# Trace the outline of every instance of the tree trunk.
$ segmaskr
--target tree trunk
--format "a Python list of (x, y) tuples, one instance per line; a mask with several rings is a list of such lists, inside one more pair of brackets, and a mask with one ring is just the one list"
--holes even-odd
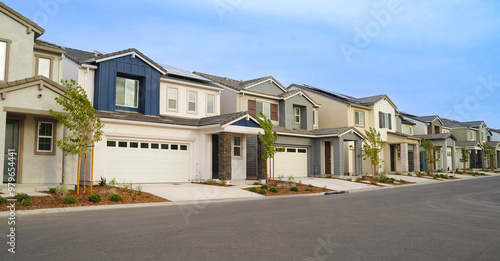
[(84, 160), (84, 192), (86, 189), (86, 165), (87, 157), (87, 153), (85, 153)]
[(80, 177), (81, 161), (81, 153), (79, 153), (78, 156), (78, 166), (77, 181), (77, 194), (79, 194), (79, 189)]
[(494, 167), (493, 162), (494, 164), (494, 160), (493, 156), (490, 156), (490, 164), (491, 172), (494, 172)]
[(269, 184), (269, 180), (268, 169), (268, 158), (266, 158), (266, 184)]
[(273, 166), (272, 171), (272, 183), (274, 187), (275, 185), (275, 159), (273, 154), (272, 162)]
[(90, 193), (93, 193), (93, 168), (94, 164), (93, 166), (94, 160), (94, 143), (92, 143), (92, 151), (91, 166), (91, 186)]

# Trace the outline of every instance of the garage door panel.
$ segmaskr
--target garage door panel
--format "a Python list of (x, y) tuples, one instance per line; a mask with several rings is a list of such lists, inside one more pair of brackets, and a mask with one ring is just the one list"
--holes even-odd
[(278, 152), (275, 156), (275, 176), (283, 176), (287, 177), (292, 176), (295, 178), (307, 177), (308, 167), (307, 163), (308, 155), (308, 150), (303, 148), (297, 148), (287, 147), (284, 152)]
[[(137, 143), (135, 142), (128, 142), (128, 146), (124, 146), (122, 140), (122, 147), (112, 146), (107, 146), (106, 160), (107, 164), (106, 173), (106, 178), (110, 180), (115, 177), (118, 182), (135, 183), (174, 182), (188, 182), (189, 160), (188, 146), (179, 144), (169, 145), (163, 144), (163, 146), (156, 142), (138, 142), (139, 148), (130, 148), (130, 143)], [(171, 150), (176, 147), (179, 150)], [(184, 150), (180, 151), (181, 146)], [(153, 147), (151, 144), (155, 144)]]

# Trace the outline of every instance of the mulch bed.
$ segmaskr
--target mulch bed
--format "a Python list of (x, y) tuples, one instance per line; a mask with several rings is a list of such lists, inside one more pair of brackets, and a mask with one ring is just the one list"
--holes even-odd
[(228, 187), (235, 186), (230, 184), (222, 185), (222, 184), (217, 182), (212, 184), (208, 184), (207, 182), (192, 182), (190, 183), (197, 184), (208, 185), (215, 186)]
[[(395, 183), (388, 183), (386, 182), (384, 183), (377, 181), (377, 184), (373, 184), (370, 182), (375, 180), (368, 176), (364, 176), (366, 177), (360, 182), (358, 182), (356, 183), (361, 183), (375, 186), (384, 187), (386, 186), (379, 184), (380, 183), (390, 185), (402, 185), (413, 184), (416, 182), (411, 182), (407, 181), (404, 183), (400, 182), (399, 179), (395, 179), (394, 182)], [(332, 179), (336, 179), (341, 180), (348, 181), (350, 180), (334, 177), (326, 178), (328, 177), (321, 177), (323, 178)], [(351, 182), (355, 182), (357, 181), (355, 181), (358, 176), (351, 176), (353, 177), (351, 181)]]
[[(461, 179), (455, 176), (457, 175), (449, 173), (445, 175), (448, 175), (448, 179), (439, 177), (440, 178), (434, 178), (434, 176), (428, 175), (416, 176), (418, 175), (412, 175), (411, 177), (423, 178), (428, 179), (444, 181), (444, 180), (448, 180)], [(452, 176), (454, 177), (451, 177)]]
[[(66, 207), (89, 206), (105, 205), (126, 204), (143, 203), (166, 202), (170, 201), (143, 191), (140, 196), (138, 191), (130, 189), (126, 189), (118, 187), (115, 187), (116, 193), (123, 197), (123, 201), (114, 202), (110, 200), (110, 196), (109, 190), (114, 186), (93, 186), (93, 191), (98, 193), (102, 196), (102, 201), (96, 203), (88, 200), (88, 196), (90, 195), (90, 187), (88, 187), (86, 192), (79, 191), (81, 193), (77, 195), (74, 190), (68, 190), (67, 196), (71, 195), (77, 199), (77, 203), (73, 204), (64, 204), (61, 196), (55, 193), (50, 193), (47, 191), (42, 191), (42, 193), (46, 193), (51, 196), (32, 196), (31, 198), (32, 206), (24, 206), (20, 205), (20, 202), (16, 202), (16, 210), (30, 210), (37, 209), (60, 208)], [(9, 203), (0, 205), (0, 211), (8, 211), (7, 206), (11, 204)]]
[[(269, 191), (269, 188), (274, 187), (270, 185), (268, 189), (265, 189), (267, 193), (266, 194), (262, 194), (260, 195), (269, 196), (291, 195), (302, 194), (306, 194), (321, 193), (335, 191), (329, 189), (321, 188), (312, 186), (312, 191), (306, 191), (306, 189), (310, 187), (309, 185), (305, 184), (292, 183), (283, 181), (275, 181), (275, 186), (277, 189), (277, 193)], [(297, 187), (299, 191), (297, 192), (288, 190), (292, 186), (293, 186)], [(249, 188), (248, 188), (243, 189), (248, 191), (251, 189)], [(260, 185), (257, 189), (261, 189)], [(255, 192), (253, 192), (259, 194), (261, 193)]]

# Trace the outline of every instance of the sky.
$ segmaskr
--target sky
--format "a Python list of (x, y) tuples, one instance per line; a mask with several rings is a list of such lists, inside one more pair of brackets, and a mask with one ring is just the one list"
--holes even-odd
[(271, 75), (286, 87), (293, 83), (304, 84), (357, 97), (387, 94), (400, 111), (420, 116), (435, 115), (460, 121), (484, 120), (490, 128), (500, 129), (500, 50), (500, 2), (493, 0), (452, 0), (446, 1), (424, 0), (319, 0), (315, 1), (277, 0), (144, 0), (140, 1), (114, 0), (39, 0), (35, 1), (3, 0), (5, 4), (42, 26), (47, 31), (40, 39), (64, 46), (89, 51), (112, 52), (134, 47), (160, 64), (168, 64), (186, 69), (241, 80), (247, 80)]

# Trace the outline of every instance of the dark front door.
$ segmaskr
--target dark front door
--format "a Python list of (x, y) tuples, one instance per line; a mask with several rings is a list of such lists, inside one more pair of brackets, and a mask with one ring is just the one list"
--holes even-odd
[(212, 179), (218, 179), (219, 177), (219, 136), (214, 134), (213, 136), (212, 134)]
[(258, 139), (257, 135), (252, 137), (247, 137), (246, 140), (246, 157), (247, 155), (246, 164), (246, 179), (249, 180), (257, 180), (258, 160), (257, 161), (258, 155)]
[(408, 168), (409, 172), (413, 172), (414, 170), (414, 153), (413, 151), (409, 151), (408, 154)]
[(420, 169), (421, 171), (425, 171), (428, 170), (426, 158), (425, 160), (425, 154), (426, 156), (425, 152), (421, 152), (420, 155)]
[(477, 151), (476, 157), (477, 155), (476, 164), (477, 168), (483, 168), (483, 162), (482, 151)]
[(390, 145), (390, 158), (391, 172), (394, 172), (396, 168), (395, 166), (396, 164), (396, 154), (395, 156), (396, 150), (395, 145)]
[(477, 157), (476, 150), (471, 150), (470, 157), (470, 168), (473, 169), (478, 168), (476, 167), (476, 163)]
[(332, 174), (331, 169), (332, 164), (331, 163), (331, 142), (327, 141), (325, 141), (325, 174)]
[(3, 183), (17, 183), (18, 173), (18, 156), (19, 150), (18, 152), (19, 132), (19, 120), (6, 120), (5, 142), (4, 159)]
[(497, 164), (497, 168), (500, 168), (500, 151), (497, 151), (497, 162), (496, 160)]

